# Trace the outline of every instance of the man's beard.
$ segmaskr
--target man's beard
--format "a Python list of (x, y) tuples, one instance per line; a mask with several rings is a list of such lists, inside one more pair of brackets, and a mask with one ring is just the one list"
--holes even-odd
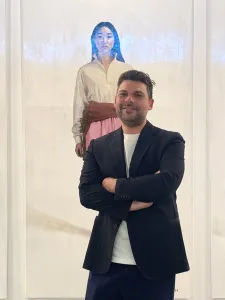
[[(135, 127), (140, 125), (144, 122), (146, 118), (146, 114), (140, 113), (140, 108), (133, 104), (123, 105), (121, 104), (117, 112), (118, 116), (124, 124), (128, 126), (129, 127)], [(128, 115), (126, 116), (124, 116), (124, 109), (126, 109), (127, 108), (133, 109), (137, 112), (136, 113), (133, 117)]]

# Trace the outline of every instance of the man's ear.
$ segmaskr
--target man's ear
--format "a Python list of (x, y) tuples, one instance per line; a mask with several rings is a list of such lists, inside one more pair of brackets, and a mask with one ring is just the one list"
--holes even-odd
[(149, 101), (149, 110), (152, 110), (153, 108), (154, 103), (154, 99), (150, 98)]

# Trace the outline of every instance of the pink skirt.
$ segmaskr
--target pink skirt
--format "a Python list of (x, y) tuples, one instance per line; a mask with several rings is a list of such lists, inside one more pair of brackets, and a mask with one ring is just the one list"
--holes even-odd
[(88, 149), (88, 147), (92, 139), (95, 139), (102, 136), (107, 134), (117, 129), (121, 126), (121, 122), (119, 118), (110, 118), (105, 120), (91, 123), (90, 127), (86, 135), (86, 149)]

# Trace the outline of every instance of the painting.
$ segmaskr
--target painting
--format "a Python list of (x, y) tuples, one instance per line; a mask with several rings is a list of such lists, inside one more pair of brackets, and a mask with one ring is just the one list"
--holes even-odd
[(121, 122), (117, 117), (114, 105), (117, 84), (120, 74), (133, 68), (130, 65), (126, 63), (121, 52), (120, 41), (117, 31), (111, 22), (100, 22), (94, 28), (90, 38), (91, 44), (91, 61), (80, 68), (78, 72), (76, 83), (73, 107), (73, 121), (74, 121), (72, 129), (76, 144), (76, 154), (81, 157), (89, 145), (91, 140), (99, 137), (112, 131), (117, 129), (121, 126)]
[[(191, 253), (191, 189), (192, 113), (191, 109), (192, 59), (192, 2), (175, 0), (167, 2), (160, 0), (151, 5), (151, 9), (145, 9), (150, 6), (148, 0), (140, 0), (138, 11), (136, 1), (132, 0), (122, 2), (118, 0), (108, 2), (100, 1), (66, 1), (38, 0), (22, 0), (23, 62), (23, 91), (26, 141), (26, 189), (27, 213), (27, 298), (84, 298), (88, 272), (82, 268), (83, 261), (96, 213), (81, 206), (79, 201), (78, 188), (80, 173), (83, 162), (81, 157), (91, 139), (102, 135), (120, 126), (113, 107), (117, 79), (122, 72), (131, 69), (138, 69), (148, 73), (157, 84), (153, 92), (155, 101), (154, 110), (149, 113), (148, 118), (154, 125), (170, 130), (179, 131), (186, 139), (186, 171), (183, 184), (179, 191), (178, 202), (184, 238), (189, 258)], [(189, 273), (177, 276), (176, 298), (190, 298), (190, 282)]]

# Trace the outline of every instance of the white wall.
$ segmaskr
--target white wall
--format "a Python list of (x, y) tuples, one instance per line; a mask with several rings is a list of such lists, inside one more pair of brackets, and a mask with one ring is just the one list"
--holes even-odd
[(0, 135), (1, 139), (0, 154), (0, 300), (6, 297), (6, 274), (7, 248), (7, 121), (6, 82), (6, 60), (5, 37), (5, 5), (4, 1), (0, 1), (0, 81), (1, 85), (0, 92)]
[[(136, 68), (146, 71), (156, 81), (155, 106), (148, 119), (156, 125), (181, 132), (186, 141), (186, 173), (178, 195), (178, 202), (186, 246), (191, 266), (191, 272), (177, 276), (176, 298), (198, 300), (225, 299), (225, 289), (222, 285), (225, 280), (225, 237), (223, 155), (223, 97), (224, 85), (222, 79), (224, 68), (224, 23), (225, 3), (221, 0), (189, 0), (154, 1), (140, 0), (138, 11), (136, 1), (123, 2), (116, 0), (108, 2), (97, 1), (23, 0), (0, 1), (0, 80), (7, 75), (7, 81), (0, 93), (0, 129), (5, 135), (0, 161), (1, 183), (0, 232), (1, 249), (0, 254), (0, 298), (6, 298), (5, 282), (8, 276), (7, 296), (9, 300), (23, 300), (27, 298), (44, 299), (83, 298), (86, 284), (87, 272), (81, 268), (95, 213), (82, 208), (79, 202), (77, 187), (82, 161), (75, 156), (71, 131), (73, 91), (78, 68), (90, 59), (90, 35), (94, 26), (102, 20), (111, 21), (117, 29), (121, 39), (122, 51), (126, 61)], [(6, 273), (6, 214), (7, 170), (8, 174), (8, 273)], [(4, 51), (4, 35), (6, 31), (7, 58)], [(8, 121), (6, 117), (6, 106), (8, 110)], [(6, 164), (8, 151), (8, 169)], [(4, 10), (6, 4), (6, 21)]]
[(223, 151), (225, 143), (225, 124), (224, 119), (225, 101), (224, 103), (225, 87), (224, 79), (225, 73), (225, 32), (221, 27), (224, 21), (225, 9), (225, 5), (224, 1), (215, 0), (210, 2), (209, 9), (211, 12), (209, 19), (209, 51), (208, 80), (208, 118), (209, 122), (208, 126), (209, 130), (208, 140), (209, 158), (209, 174), (211, 205), (211, 230), (212, 236), (211, 245), (212, 263), (211, 267), (212, 275), (212, 291), (213, 297), (218, 298), (225, 297), (225, 219), (224, 210), (225, 212), (225, 176), (224, 172), (225, 168), (224, 151)]

